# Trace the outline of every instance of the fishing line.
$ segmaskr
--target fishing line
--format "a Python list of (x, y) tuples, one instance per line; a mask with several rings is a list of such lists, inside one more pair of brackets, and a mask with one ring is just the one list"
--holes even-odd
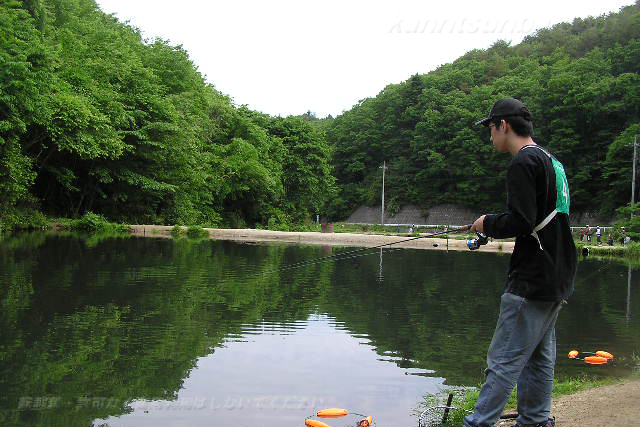
[[(299, 268), (325, 262), (331, 260), (339, 260), (353, 258), (351, 257), (345, 257), (345, 255), (350, 255), (366, 251), (370, 251), (376, 249), (420, 239), (435, 237), (436, 236), (451, 233), (457, 233), (469, 230), (472, 225), (465, 225), (453, 230), (446, 230), (429, 234), (424, 236), (420, 236), (402, 240), (382, 244), (375, 246), (357, 249), (355, 250), (340, 252), (340, 253), (328, 256), (286, 265), (280, 268), (257, 273), (255, 274), (265, 274)], [(370, 255), (374, 253), (363, 254), (365, 255)]]
[(594, 276), (602, 270), (609, 266), (606, 264), (605, 264), (600, 267), (596, 269), (596, 270), (589, 274), (585, 277), (581, 278), (578, 280), (576, 280), (575, 284), (580, 283), (581, 283)]
[[(354, 255), (343, 257), (339, 257), (335, 259), (336, 261), (340, 261), (348, 259), (356, 258), (373, 255), (379, 255), (379, 251), (374, 251), (376, 252), (372, 252)], [(403, 249), (401, 248), (391, 248), (387, 250), (386, 254), (387, 254), (392, 251), (398, 251)]]
[[(346, 251), (324, 257), (293, 263), (282, 267), (264, 271), (253, 274), (247, 277), (285, 271), (323, 263), (332, 260), (339, 261), (366, 256), (378, 254), (377, 252), (360, 253), (368, 251), (420, 239), (428, 238), (451, 233), (451, 234), (469, 230), (472, 226), (468, 224), (452, 230), (446, 230), (429, 234), (424, 236), (419, 236), (392, 242), (382, 244), (375, 246)], [(575, 283), (585, 281), (598, 273), (606, 267), (606, 265), (600, 267), (585, 277), (580, 279)], [(392, 250), (399, 250), (399, 248)]]

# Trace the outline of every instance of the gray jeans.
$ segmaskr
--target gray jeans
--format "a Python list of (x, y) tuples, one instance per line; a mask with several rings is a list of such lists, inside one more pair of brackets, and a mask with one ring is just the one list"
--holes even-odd
[(501, 298), (500, 313), (496, 328), (487, 355), (486, 381), (481, 390), (474, 413), (465, 418), (464, 425), (468, 427), (491, 427), (497, 421), (516, 383), (518, 387), (518, 423), (525, 425), (546, 422), (550, 416), (555, 360), (556, 356), (555, 323), (561, 306), (561, 302), (553, 302), (530, 300), (505, 292)]

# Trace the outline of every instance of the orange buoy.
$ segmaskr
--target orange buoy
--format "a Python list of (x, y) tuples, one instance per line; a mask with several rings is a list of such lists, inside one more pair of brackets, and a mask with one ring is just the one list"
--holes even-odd
[(319, 417), (328, 418), (332, 418), (345, 416), (349, 414), (349, 411), (345, 409), (339, 408), (327, 408), (329, 409), (324, 409), (317, 412), (317, 416)]
[(373, 417), (369, 416), (368, 417), (362, 420), (358, 423), (359, 427), (368, 427), (372, 426), (373, 422), (372, 418)]
[(306, 419), (305, 421), (305, 425), (309, 427), (330, 427), (329, 425), (323, 422), (316, 420), (310, 419)]
[(608, 359), (613, 359), (614, 357), (612, 354), (606, 351), (598, 350), (597, 352), (596, 350), (596, 355)]
[(577, 350), (573, 350), (569, 352), (568, 355), (569, 358), (575, 358), (579, 355), (579, 351)]
[(606, 357), (596, 356), (588, 356), (584, 358), (584, 361), (589, 364), (605, 364), (609, 361)]

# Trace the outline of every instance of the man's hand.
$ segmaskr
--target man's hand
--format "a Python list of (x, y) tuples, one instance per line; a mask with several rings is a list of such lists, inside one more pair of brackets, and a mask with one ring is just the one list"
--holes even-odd
[(482, 233), (484, 232), (484, 223), (485, 215), (481, 216), (475, 220), (471, 228), (471, 231), (474, 231)]

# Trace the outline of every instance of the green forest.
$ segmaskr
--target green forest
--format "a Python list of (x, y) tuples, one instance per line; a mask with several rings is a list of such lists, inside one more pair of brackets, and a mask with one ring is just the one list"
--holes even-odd
[(270, 117), (236, 105), (207, 82), (184, 50), (159, 39), (144, 40), (139, 31), (100, 11), (93, 0), (48, 0), (2, 1), (0, 12), (0, 219), (6, 228), (36, 219), (38, 211), (50, 217), (77, 217), (87, 212), (99, 213), (114, 221), (133, 223), (228, 225), (233, 226), (298, 222), (320, 209), (326, 195), (332, 191), (334, 182), (330, 167), (330, 148), (322, 133), (299, 117)]
[(386, 186), (390, 213), (409, 203), (425, 208), (444, 203), (500, 210), (504, 204), (504, 171), (509, 157), (495, 152), (485, 131), (472, 123), (486, 115), (497, 98), (516, 96), (528, 104), (534, 115), (535, 139), (550, 149), (565, 165), (572, 190), (572, 210), (609, 216), (630, 200), (633, 139), (640, 131), (640, 1), (606, 16), (579, 19), (540, 30), (516, 46), (499, 40), (486, 50), (473, 50), (449, 64), (389, 86), (375, 97), (364, 99), (336, 118), (319, 119), (309, 113), (296, 117), (274, 117), (235, 105), (231, 95), (222, 94), (201, 74), (184, 49), (160, 39), (144, 39), (140, 31), (101, 11), (94, 0), (1, 0), (0, 11), (0, 230), (44, 223), (47, 218), (77, 218), (91, 211), (116, 222), (156, 224), (193, 224), (234, 227), (271, 227), (308, 222), (318, 213), (331, 220), (345, 219), (357, 206), (380, 204), (380, 163), (387, 161)]
[(343, 217), (359, 204), (380, 204), (381, 171), (377, 168), (385, 159), (389, 168), (385, 177), (385, 191), (391, 199), (386, 202), (393, 211), (406, 204), (428, 207), (441, 203), (453, 203), (473, 208), (504, 209), (505, 169), (511, 156), (494, 152), (487, 129), (472, 126), (474, 122), (486, 116), (497, 99), (509, 96), (522, 99), (533, 113), (535, 140), (548, 148), (563, 162), (569, 178), (573, 212), (593, 212), (607, 216), (630, 201), (634, 136), (640, 133), (640, 1), (615, 13), (595, 18), (579, 19), (539, 31), (514, 47), (503, 41), (497, 41), (487, 50), (472, 50), (455, 61), (427, 74), (411, 76), (407, 81), (386, 87), (378, 96), (360, 101), (356, 106), (327, 125), (327, 136), (335, 149), (333, 164), (340, 195), (333, 206), (338, 217)]

